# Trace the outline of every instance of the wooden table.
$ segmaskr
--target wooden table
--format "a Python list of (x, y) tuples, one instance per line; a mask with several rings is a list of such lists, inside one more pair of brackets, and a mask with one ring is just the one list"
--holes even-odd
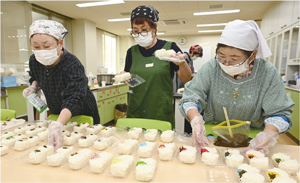
[[(67, 162), (59, 167), (51, 167), (45, 164), (33, 165), (26, 160), (29, 153), (38, 147), (32, 147), (19, 153), (11, 148), (8, 154), (1, 157), (1, 182), (80, 182), (138, 182), (134, 176), (134, 167), (130, 172), (128, 176), (124, 178), (116, 178), (110, 175), (107, 171), (101, 174), (95, 174), (89, 171), (87, 167), (77, 171), (69, 169)], [(238, 180), (236, 169), (229, 168), (223, 164), (221, 167), (208, 167), (200, 162), (200, 157), (195, 164), (185, 164), (179, 161), (176, 156), (172, 161), (160, 161), (157, 153), (152, 156), (158, 161), (154, 179), (150, 182), (202, 182), (217, 181), (216, 177), (212, 177), (211, 172), (222, 172), (226, 171), (226, 175), (221, 175), (227, 177), (229, 182), (237, 182)], [(271, 148), (269, 156), (275, 153), (281, 152), (286, 154), (299, 161), (300, 150), (299, 146), (285, 145), (280, 145), (278, 144)], [(184, 142), (192, 142), (190, 138), (185, 137), (183, 141), (176, 138), (175, 144), (180, 147)], [(116, 151), (116, 147), (110, 147), (103, 151), (112, 152)], [(222, 147), (217, 147), (220, 153), (228, 148)], [(42, 141), (38, 146), (46, 144), (46, 141)], [(75, 145), (73, 147), (78, 150), (83, 149)], [(226, 182), (226, 179), (221, 177), (221, 182)], [(163, 143), (159, 140), (155, 141), (159, 144)], [(90, 149), (96, 152), (92, 146), (88, 149)], [(136, 152), (133, 156), (138, 157)], [(140, 138), (140, 141), (144, 138)]]
[[(84, 168), (80, 170), (75, 171), (68, 168), (68, 162), (59, 167), (51, 167), (45, 164), (33, 165), (25, 161), (24, 155), (35, 149), (32, 148), (22, 152), (17, 152), (12, 149), (11, 148), (9, 153), (1, 157), (1, 182), (138, 182), (133, 175), (133, 168), (126, 178), (117, 178), (113, 177), (106, 172), (99, 174), (95, 174), (88, 171)], [(179, 162), (177, 158), (175, 158), (171, 161), (158, 161), (158, 165), (152, 182), (208, 182), (208, 176), (206, 166), (198, 160), (195, 164), (190, 165)], [(287, 154), (299, 161), (299, 153), (300, 149), (299, 146), (283, 145), (277, 145), (272, 148), (270, 153), (282, 152)], [(236, 180), (235, 169), (227, 168), (231, 180)], [(218, 148), (220, 151), (224, 150), (226, 148)], [(113, 148), (105, 150), (108, 151), (113, 151)]]

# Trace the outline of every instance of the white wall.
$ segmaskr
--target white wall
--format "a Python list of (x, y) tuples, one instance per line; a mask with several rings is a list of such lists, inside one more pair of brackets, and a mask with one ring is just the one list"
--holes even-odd
[(72, 20), (72, 30), (73, 48), (73, 53), (82, 63), (84, 67), (86, 67), (85, 50), (85, 36), (84, 38), (85, 31), (83, 27), (84, 27), (84, 20), (82, 19), (78, 19), (76, 20)]
[(119, 54), (117, 62), (117, 73), (118, 73), (124, 70), (126, 57), (127, 51), (129, 48), (135, 44), (136, 44), (134, 40), (131, 36), (117, 36), (120, 38), (118, 39), (119, 45), (118, 43), (119, 49)]
[[(198, 34), (194, 35), (190, 35), (182, 36), (184, 35), (172, 36), (160, 36), (157, 38), (161, 39), (175, 42), (179, 47), (180, 48), (190, 48), (190, 46), (198, 44), (199, 45), (203, 47), (211, 47), (211, 57), (212, 59), (215, 55), (215, 50), (221, 34)], [(180, 37), (185, 37), (187, 41), (186, 42), (184, 45), (180, 45), (178, 42), (179, 38), (182, 38)]]
[(97, 71), (97, 39), (94, 39), (97, 37), (96, 30), (96, 24), (93, 22), (87, 21), (86, 19), (85, 24), (85, 40), (86, 50), (85, 48), (86, 54), (86, 73), (92, 72), (94, 75)]
[(103, 67), (103, 54), (104, 50), (103, 45), (103, 37), (104, 31), (100, 29), (97, 28), (96, 32), (97, 38), (97, 57), (96, 62), (97, 60), (97, 65), (95, 66), (102, 65)]
[(91, 71), (94, 75), (97, 71), (97, 38), (96, 28), (96, 24), (87, 20), (83, 19), (75, 19), (77, 20), (72, 20), (73, 40), (73, 54), (77, 56), (78, 58), (82, 63), (85, 68), (86, 74), (90, 73)]

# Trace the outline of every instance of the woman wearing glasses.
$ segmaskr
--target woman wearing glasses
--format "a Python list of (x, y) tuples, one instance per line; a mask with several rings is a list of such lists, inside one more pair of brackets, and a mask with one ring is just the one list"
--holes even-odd
[(172, 79), (175, 71), (183, 82), (189, 81), (191, 77), (191, 70), (186, 62), (176, 63), (160, 60), (153, 55), (155, 51), (163, 48), (167, 50), (173, 49), (176, 52), (181, 52), (180, 48), (175, 43), (162, 40), (156, 38), (157, 26), (157, 22), (159, 19), (158, 12), (153, 6), (139, 6), (133, 10), (131, 14), (131, 24), (132, 30), (131, 34), (135, 40), (137, 44), (133, 46), (127, 51), (125, 67), (124, 71), (139, 75), (141, 77), (147, 81), (145, 83), (130, 89), (133, 91), (129, 95), (129, 100), (127, 114), (127, 118), (141, 118), (161, 120), (170, 122), (174, 126), (175, 122), (173, 106), (173, 86)]
[(179, 105), (181, 112), (190, 122), (193, 129), (193, 134), (195, 145), (199, 148), (209, 145), (209, 143), (205, 136), (206, 131), (204, 123), (219, 123), (226, 120), (222, 107), (226, 107), (230, 119), (246, 121), (251, 121), (251, 128), (265, 128), (250, 141), (250, 145), (244, 151), (251, 149), (259, 150), (264, 153), (268, 153), (268, 148), (275, 145), (279, 133), (287, 132), (292, 126), (291, 114), (294, 103), (286, 93), (282, 80), (274, 65), (262, 58), (269, 57), (271, 53), (261, 32), (257, 24), (253, 21), (247, 21), (235, 20), (227, 24), (221, 36), (217, 46), (215, 58), (207, 62), (197, 73), (191, 82), (186, 83), (184, 93)]

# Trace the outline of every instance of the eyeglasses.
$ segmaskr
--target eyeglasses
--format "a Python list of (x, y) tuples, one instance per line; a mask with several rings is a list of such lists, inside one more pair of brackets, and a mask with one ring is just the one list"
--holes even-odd
[(243, 64), (247, 61), (249, 60), (252, 55), (253, 53), (250, 55), (250, 57), (249, 57), (244, 61), (240, 63), (239, 63), (232, 61), (227, 61), (218, 57), (220, 56), (218, 54), (215, 56), (215, 60), (216, 60), (221, 63), (223, 64), (227, 63), (231, 66), (238, 67)]
[(130, 33), (134, 38), (140, 37), (138, 36), (140, 35), (144, 37), (148, 35), (149, 29), (152, 29), (150, 28), (146, 30), (147, 29), (143, 29), (141, 32), (133, 31)]

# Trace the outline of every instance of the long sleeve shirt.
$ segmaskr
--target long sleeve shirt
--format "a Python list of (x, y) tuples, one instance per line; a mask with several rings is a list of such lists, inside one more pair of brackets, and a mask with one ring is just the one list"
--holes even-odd
[[(145, 48), (138, 45), (139, 50), (141, 54), (145, 57), (149, 57), (154, 55), (155, 51), (163, 48), (163, 47), (167, 42), (167, 41), (159, 39), (157, 39), (157, 43), (152, 47), (149, 49), (145, 49)], [(124, 71), (129, 72), (130, 72), (131, 67), (132, 63), (132, 52), (130, 47), (127, 51), (126, 58), (125, 66)], [(178, 69), (179, 71), (179, 66), (175, 64), (172, 62), (170, 62), (170, 74), (172, 79), (174, 76), (174, 71), (175, 73)], [(171, 50), (172, 48), (176, 53), (178, 52), (182, 52), (178, 46), (173, 42), (171, 46)]]
[(229, 118), (246, 121), (251, 121), (251, 127), (258, 128), (262, 127), (264, 124), (266, 119), (275, 116), (281, 116), (285, 117), (289, 124), (287, 131), (292, 128), (292, 123), (291, 114), (294, 103), (287, 94), (281, 78), (276, 69), (271, 63), (261, 59), (255, 60), (251, 75), (248, 77), (242, 79), (236, 80), (227, 74), (220, 68), (219, 64), (215, 59), (211, 59), (202, 67), (193, 79), (193, 80), (185, 84), (185, 89), (181, 100), (179, 106), (182, 114), (188, 119), (183, 106), (184, 103), (191, 102), (199, 105), (200, 113), (203, 113), (204, 122), (216, 124), (226, 120), (223, 111), (223, 107), (226, 107)]
[(29, 61), (30, 75), (31, 75), (30, 82), (37, 81), (38, 85), (43, 91), (45, 95), (47, 103), (49, 108), (53, 114), (60, 114), (62, 109), (67, 108), (71, 112), (72, 116), (81, 115), (85, 115), (92, 116), (94, 120), (94, 124), (100, 123), (100, 119), (97, 106), (96, 100), (94, 96), (88, 87), (88, 81), (83, 66), (77, 57), (63, 49), (63, 54), (60, 59), (60, 60), (55, 66), (51, 67), (43, 65), (37, 61), (34, 54), (30, 57)]

